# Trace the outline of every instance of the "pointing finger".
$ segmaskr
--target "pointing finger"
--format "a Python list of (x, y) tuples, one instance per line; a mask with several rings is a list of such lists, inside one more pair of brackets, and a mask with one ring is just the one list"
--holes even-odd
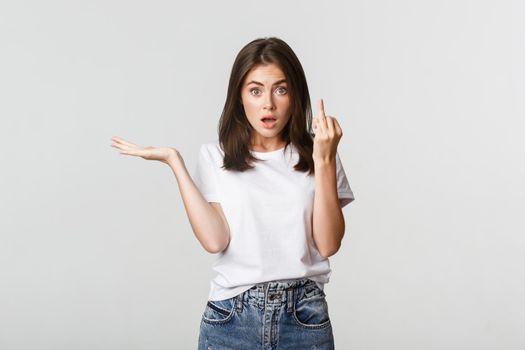
[(320, 99), (319, 106), (319, 115), (321, 118), (325, 117), (324, 103), (323, 99)]

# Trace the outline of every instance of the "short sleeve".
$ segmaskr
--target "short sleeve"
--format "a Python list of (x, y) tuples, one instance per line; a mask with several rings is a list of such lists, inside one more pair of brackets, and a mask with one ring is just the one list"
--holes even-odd
[(220, 198), (218, 188), (218, 183), (217, 168), (215, 167), (210, 154), (205, 143), (200, 148), (196, 166), (193, 178), (195, 184), (205, 199), (209, 202), (220, 202)]
[(340, 202), (341, 209), (348, 204), (352, 202), (355, 198), (353, 193), (351, 189), (338, 153), (336, 151), (336, 167), (337, 187), (337, 191)]

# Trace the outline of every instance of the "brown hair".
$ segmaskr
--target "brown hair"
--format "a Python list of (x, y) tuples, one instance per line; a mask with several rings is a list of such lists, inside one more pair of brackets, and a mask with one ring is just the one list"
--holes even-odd
[(299, 162), (294, 166), (295, 170), (304, 172), (309, 171), (309, 175), (314, 173), (314, 163), (312, 157), (313, 148), (312, 113), (308, 88), (303, 68), (293, 50), (281, 39), (274, 37), (255, 39), (241, 49), (235, 60), (231, 71), (225, 104), (219, 122), (218, 131), (220, 145), (224, 153), (222, 169), (244, 171), (253, 168), (250, 162), (260, 160), (250, 153), (251, 136), (254, 131), (247, 118), (240, 97), (241, 88), (246, 76), (251, 69), (258, 65), (276, 64), (283, 71), (288, 83), (291, 106), (291, 117), (282, 132), (283, 140), (287, 142), (284, 151), (286, 151), (291, 143), (297, 149), (299, 156)]

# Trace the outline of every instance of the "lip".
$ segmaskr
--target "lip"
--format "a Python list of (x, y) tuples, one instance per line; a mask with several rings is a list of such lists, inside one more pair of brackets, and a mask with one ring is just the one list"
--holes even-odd
[[(271, 116), (269, 116), (261, 118), (261, 122), (264, 128), (269, 129), (273, 129), (277, 124), (277, 119), (275, 117)], [(275, 118), (275, 120), (268, 122), (264, 122), (263, 119), (265, 118)]]
[(264, 117), (263, 115), (260, 119), (261, 121), (265, 118), (272, 118), (277, 120), (277, 118), (273, 115), (265, 115)]

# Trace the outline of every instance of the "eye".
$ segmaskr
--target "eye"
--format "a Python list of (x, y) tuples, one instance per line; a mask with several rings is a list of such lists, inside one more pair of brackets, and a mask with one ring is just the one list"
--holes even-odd
[(260, 94), (254, 94), (254, 90), (255, 91), (259, 92), (259, 89), (257, 88), (254, 88), (250, 89), (250, 94), (257, 96)]
[(279, 94), (282, 95), (286, 94), (287, 93), (287, 89), (284, 87), (280, 87), (276, 89), (276, 91), (280, 91)]

